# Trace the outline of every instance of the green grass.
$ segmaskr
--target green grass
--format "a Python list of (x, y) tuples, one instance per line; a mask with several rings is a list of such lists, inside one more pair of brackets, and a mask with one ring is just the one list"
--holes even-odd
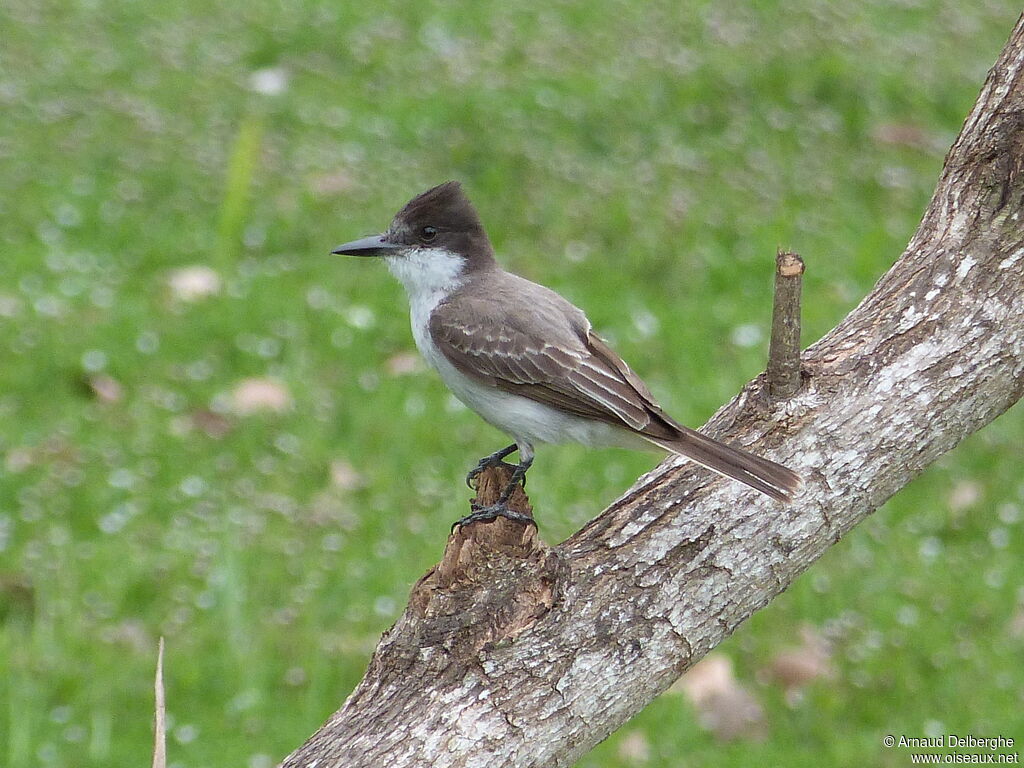
[[(0, 766), (135, 766), (149, 760), (156, 637), (165, 635), (170, 759), (176, 766), (272, 765), (322, 723), (358, 681), (379, 635), (397, 617), (412, 583), (439, 557), (449, 523), (466, 511), (465, 469), (504, 439), (453, 402), (432, 374), (389, 374), (388, 360), (412, 349), (403, 295), (378, 265), (327, 256), (335, 243), (380, 230), (408, 197), (449, 177), (463, 180), (506, 264), (579, 302), (679, 419), (697, 425), (763, 367), (775, 247), (790, 247), (806, 257), (805, 343), (814, 341), (851, 309), (904, 247), (926, 205), (943, 158), (1020, 11), (1012, 2), (827, 3), (595, 2), (157, 3), (11, 1), (0, 12), (0, 671)], [(1024, 738), (1024, 668), (1020, 453), (1024, 428), (1016, 410), (966, 442), (830, 551), (809, 573), (720, 647), (766, 712), (766, 739), (721, 744), (700, 728), (683, 698), (666, 694), (579, 764), (625, 767), (623, 740), (639, 734), (649, 746), (648, 765), (906, 765), (908, 753), (881, 747), (885, 733), (921, 736), (931, 730)], [(653, 464), (649, 455), (542, 448), (530, 485), (547, 540), (560, 541)], [(815, 682), (794, 705), (758, 673), (775, 653), (798, 642), (804, 623), (834, 638), (836, 678)], [(284, 412), (237, 416), (222, 411), (237, 382), (267, 375), (283, 382), (293, 402)], [(222, 278), (222, 292), (195, 303), (175, 302), (166, 286), (171, 271), (193, 263), (214, 267)], [(250, 90), (252, 72), (280, 67), (288, 81), (277, 95)], [(121, 384), (122, 399), (102, 403), (86, 384), (99, 371)], [(331, 464), (342, 460), (357, 470), (362, 483), (332, 483)]]

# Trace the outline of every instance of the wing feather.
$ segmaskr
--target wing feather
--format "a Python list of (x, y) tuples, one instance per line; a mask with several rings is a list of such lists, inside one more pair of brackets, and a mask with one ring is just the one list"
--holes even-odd
[(601, 339), (593, 334), (583, 313), (553, 292), (531, 283), (527, 285), (537, 293), (530, 305), (535, 311), (513, 317), (507, 307), (523, 305), (464, 295), (451, 297), (437, 306), (430, 317), (430, 334), (446, 358), (462, 373), (502, 389), (582, 416), (620, 425), (654, 437), (670, 437), (676, 433), (675, 423), (665, 415), (645, 385)]

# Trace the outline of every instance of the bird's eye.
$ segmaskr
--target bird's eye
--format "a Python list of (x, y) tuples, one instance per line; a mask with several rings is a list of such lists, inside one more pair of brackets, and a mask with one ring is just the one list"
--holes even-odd
[(426, 226), (421, 229), (420, 238), (423, 242), (429, 242), (435, 239), (437, 232), (436, 228), (432, 226)]

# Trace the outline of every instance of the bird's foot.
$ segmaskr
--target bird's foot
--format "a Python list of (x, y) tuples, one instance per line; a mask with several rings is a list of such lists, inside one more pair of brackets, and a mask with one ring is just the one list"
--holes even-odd
[(498, 466), (503, 466), (509, 470), (514, 471), (517, 465), (500, 460), (490, 461), (491, 456), (480, 460), (479, 464), (466, 475), (466, 485), (472, 490), (477, 490), (477, 482), (481, 474), (487, 469)]
[(482, 522), (491, 522), (500, 517), (525, 525), (532, 525), (536, 528), (537, 524), (531, 516), (509, 509), (507, 501), (499, 500), (496, 504), (484, 505), (471, 504), (472, 513), (454, 522), (451, 529), (454, 533), (455, 527), (463, 527), (471, 523)]
[(517, 465), (513, 465), (504, 461), (504, 458), (516, 450), (517, 445), (511, 445), (486, 457), (482, 458), (478, 463), (466, 476), (466, 484), (471, 490), (476, 490), (475, 480), (487, 469), (493, 467), (503, 465), (510, 469), (514, 470)]

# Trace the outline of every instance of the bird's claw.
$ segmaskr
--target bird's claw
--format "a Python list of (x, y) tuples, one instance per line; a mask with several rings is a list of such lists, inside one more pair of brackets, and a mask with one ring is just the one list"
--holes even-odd
[[(496, 454), (482, 458), (473, 469), (468, 472), (465, 479), (467, 486), (472, 490), (477, 490), (475, 482), (486, 469), (497, 466), (504, 466), (509, 469), (514, 471), (516, 466), (503, 460), (504, 457)], [(522, 484), (525, 489), (525, 482)]]
[(531, 516), (509, 509), (506, 502), (501, 501), (497, 503), (485, 506), (474, 504), (470, 505), (473, 512), (453, 523), (451, 530), (453, 533), (456, 528), (465, 526), (471, 523), (482, 522), (491, 522), (500, 517), (525, 525), (532, 525), (536, 528), (537, 524)]

